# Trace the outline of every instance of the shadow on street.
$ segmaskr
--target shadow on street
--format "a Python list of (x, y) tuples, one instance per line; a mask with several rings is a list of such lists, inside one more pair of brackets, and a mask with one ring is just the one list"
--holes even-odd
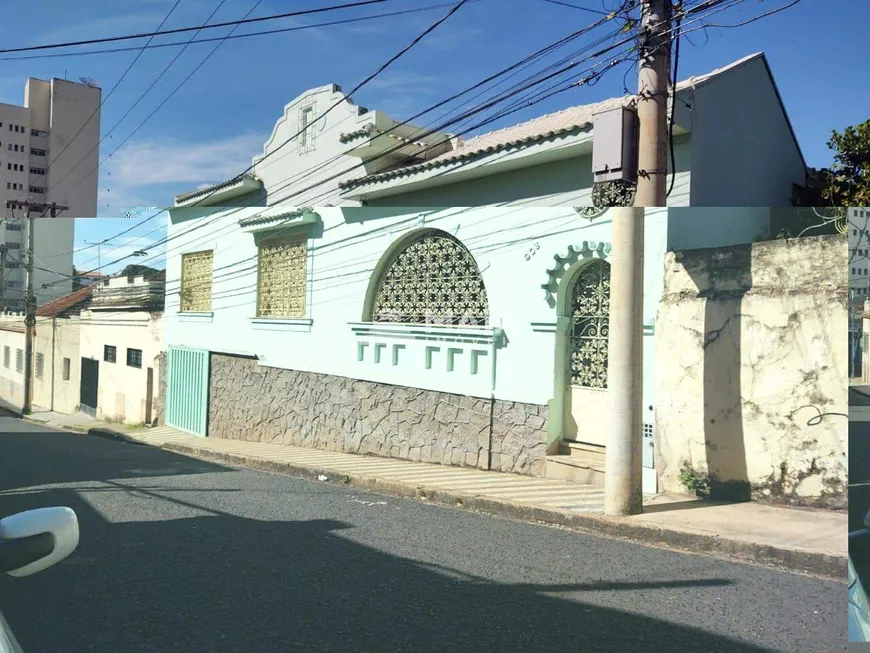
[[(506, 584), (463, 574), (448, 568), (406, 559), (354, 541), (351, 525), (334, 520), (262, 521), (235, 516), (162, 494), (158, 478), (176, 474), (199, 474), (234, 470), (153, 449), (47, 432), (1, 434), (5, 473), (0, 481), (0, 515), (48, 505), (70, 505), (78, 514), (82, 532), (79, 550), (58, 566), (30, 578), (0, 578), (0, 606), (26, 651), (128, 651), (395, 651), (528, 651), (652, 651), (759, 652), (767, 650), (696, 629), (594, 604), (595, 592), (731, 584), (721, 579), (635, 583)], [(109, 520), (87, 500), (92, 493), (121, 493), (142, 505), (141, 510)], [(171, 520), (148, 505), (169, 500), (189, 516)], [(589, 592), (589, 603), (554, 596), (561, 592)], [(36, 440), (45, 458), (36, 462), (25, 458)], [(128, 486), (123, 480), (155, 477), (154, 485)], [(33, 488), (37, 484), (64, 483), (73, 487)], [(288, 492), (287, 501), (305, 501), (292, 492)], [(60, 463), (73, 456), (75, 465)]]

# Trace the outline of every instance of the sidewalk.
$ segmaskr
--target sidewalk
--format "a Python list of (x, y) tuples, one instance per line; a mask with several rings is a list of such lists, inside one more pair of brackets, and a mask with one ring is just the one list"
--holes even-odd
[(749, 562), (844, 580), (847, 572), (847, 513), (775, 507), (756, 503), (718, 504), (681, 496), (651, 496), (644, 499), (644, 514), (627, 517), (610, 517), (603, 515), (603, 489), (561, 481), (377, 457), (252, 442), (195, 437), (168, 427), (128, 429), (120, 425), (101, 423), (83, 416), (52, 415), (30, 415), (26, 419), (57, 427), (144, 444), (198, 458), (267, 471), (306, 476), (349, 485), (492, 514), (551, 524), (680, 550)]

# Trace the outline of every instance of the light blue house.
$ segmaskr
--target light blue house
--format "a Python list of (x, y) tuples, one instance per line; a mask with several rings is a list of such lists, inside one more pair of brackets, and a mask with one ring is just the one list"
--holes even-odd
[[(626, 144), (601, 116), (632, 109), (630, 96), (577, 107), (467, 140), (395, 121), (349, 103), (336, 85), (310, 90), (286, 106), (251, 174), (178, 196), (170, 213), (165, 324), (167, 424), (204, 436), (266, 441), (598, 483), (603, 479), (611, 220), (604, 206), (631, 202), (631, 183), (596, 180), (601, 152), (624, 151)], [(789, 205), (794, 189), (805, 182), (805, 165), (764, 56), (759, 53), (678, 85), (674, 135), (676, 171), (669, 207), (646, 212), (644, 325), (645, 490), (655, 492), (654, 435), (655, 323), (666, 251), (740, 244), (769, 236), (771, 208), (725, 209), (730, 205), (780, 207)], [(338, 101), (338, 108), (319, 122), (312, 118)]]
[[(290, 444), (598, 483), (602, 482), (606, 415), (609, 303), (610, 219), (608, 213), (556, 207), (453, 207), (445, 208), (321, 207), (300, 209), (239, 207), (215, 209), (178, 208), (171, 211), (164, 338), (168, 351), (165, 423), (199, 435)], [(654, 438), (655, 318), (662, 287), (663, 259), (668, 249), (751, 242), (769, 221), (769, 209), (682, 209), (649, 209), (646, 220), (644, 390), (646, 491), (656, 490), (651, 447)]]

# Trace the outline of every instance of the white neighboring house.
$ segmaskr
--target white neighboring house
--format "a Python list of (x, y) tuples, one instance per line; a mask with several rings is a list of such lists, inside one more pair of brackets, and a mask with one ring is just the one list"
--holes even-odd
[(93, 85), (54, 78), (50, 80), (31, 78), (26, 81), (23, 106), (0, 104), (0, 213), (5, 218), (0, 226), (0, 242), (8, 247), (7, 266), (1, 303), (11, 308), (20, 308), (23, 304), (24, 274), (18, 263), (21, 254), (23, 230), (20, 210), (15, 211), (15, 220), (6, 207), (6, 200), (31, 200), (38, 203), (54, 202), (70, 207), (57, 218), (46, 217), (35, 221), (35, 253), (39, 266), (34, 275), (34, 285), (39, 305), (72, 292), (74, 217), (92, 217), (96, 215), (99, 157), (101, 89)]
[[(391, 206), (414, 207), (507, 205), (512, 206), (610, 206), (631, 201), (633, 195), (632, 158), (636, 145), (633, 129), (633, 95), (568, 108), (506, 128), (468, 138), (427, 131), (426, 126), (401, 125), (378, 111), (366, 111), (345, 100), (338, 85), (309, 90), (287, 105), (250, 174), (177, 196), (174, 206)], [(764, 53), (757, 53), (678, 84), (673, 133), (676, 173), (668, 206), (729, 206), (788, 207), (806, 180), (805, 163)], [(334, 103), (340, 104), (323, 119), (311, 122)]]
[(150, 278), (119, 276), (108, 279), (93, 288), (93, 296), (90, 309), (81, 313), (80, 341), (81, 377), (79, 410), (96, 418), (132, 424), (150, 424), (154, 418), (154, 403), (159, 393), (157, 381), (159, 355), (163, 349), (163, 324), (162, 315), (165, 287), (164, 272)]

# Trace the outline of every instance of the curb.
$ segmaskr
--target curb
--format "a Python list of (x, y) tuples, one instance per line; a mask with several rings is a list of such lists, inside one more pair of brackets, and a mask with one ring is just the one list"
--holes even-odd
[(79, 432), (84, 432), (88, 435), (138, 445), (144, 445), (145, 443), (139, 441), (122, 432), (113, 430), (105, 427), (92, 427), (84, 431), (76, 431)]
[(468, 494), (386, 480), (371, 476), (350, 475), (327, 468), (306, 466), (220, 452), (167, 442), (161, 449), (197, 458), (265, 471), (307, 477), (322, 475), (334, 477), (342, 484), (404, 497), (415, 498), (428, 502), (500, 516), (558, 526), (595, 535), (601, 535), (684, 552), (706, 555), (838, 580), (846, 578), (848, 567), (848, 558), (727, 539), (718, 536), (664, 528), (650, 525), (633, 523), (627, 518), (569, 512), (565, 510), (530, 506)]

